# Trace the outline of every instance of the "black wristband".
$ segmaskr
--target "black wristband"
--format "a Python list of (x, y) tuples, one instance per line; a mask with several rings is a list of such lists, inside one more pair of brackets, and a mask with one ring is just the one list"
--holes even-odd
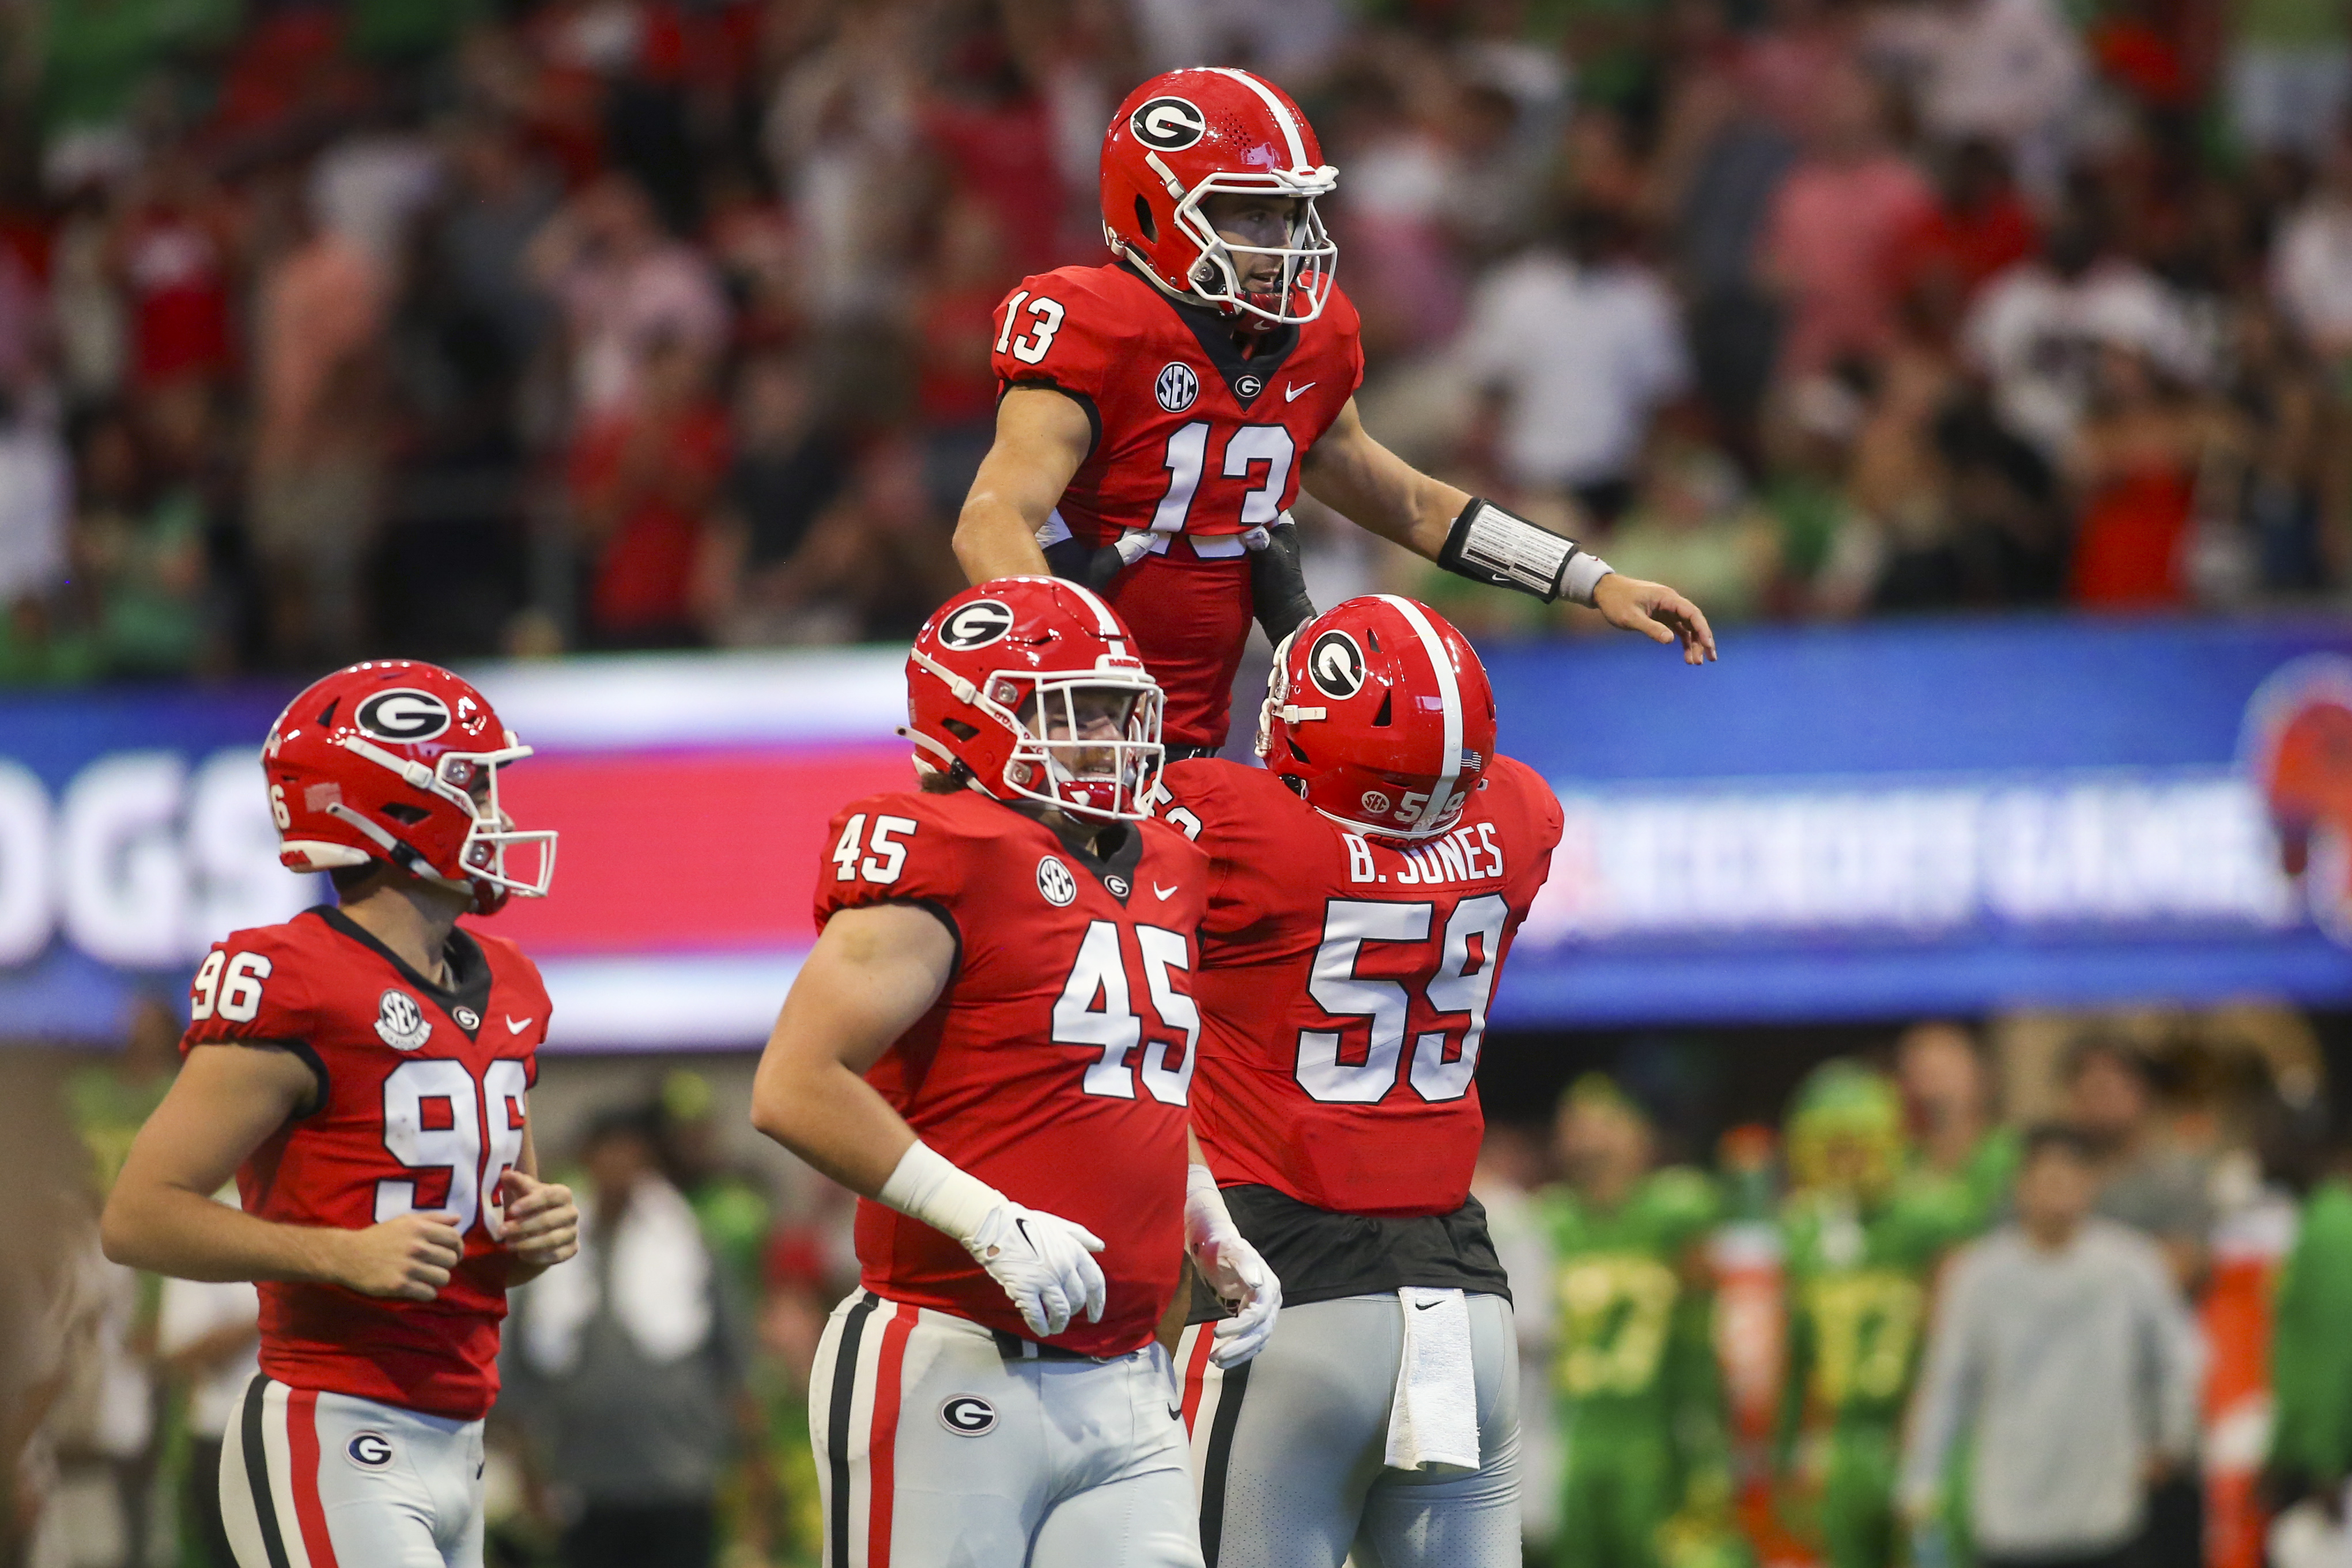
[(1074, 538), (1065, 538), (1042, 549), (1051, 572), (1056, 577), (1078, 583), (1097, 593), (1107, 589), (1127, 565), (1115, 545), (1089, 546)]
[(1255, 618), (1274, 646), (1318, 613), (1305, 584), (1299, 531), (1295, 523), (1284, 521), (1267, 528), (1268, 545), (1251, 554), (1251, 579)]

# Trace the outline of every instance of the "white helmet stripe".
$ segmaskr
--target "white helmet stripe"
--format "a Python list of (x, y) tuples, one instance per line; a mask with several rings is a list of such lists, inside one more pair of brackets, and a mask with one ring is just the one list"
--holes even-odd
[(1432, 664), (1439, 690), (1443, 712), (1444, 753), (1441, 788), (1433, 790), (1416, 826), (1432, 827), (1440, 820), (1451, 803), (1452, 783), (1461, 775), (1464, 727), (1462, 703), (1458, 684), (1444, 643), (1420, 605), (1406, 598), (1384, 594), (1377, 596), (1400, 612), (1413, 628)]
[(1285, 134), (1292, 170), (1303, 169), (1308, 164), (1297, 120), (1281, 99), (1265, 83), (1248, 72), (1230, 68), (1208, 68), (1244, 84), (1264, 101)]
[(1068, 580), (1056, 580), (1062, 582), (1079, 596), (1095, 610), (1097, 622), (1097, 631), (1100, 634), (1112, 639), (1124, 639), (1125, 633), (1114, 612), (1101, 598), (1084, 585)]

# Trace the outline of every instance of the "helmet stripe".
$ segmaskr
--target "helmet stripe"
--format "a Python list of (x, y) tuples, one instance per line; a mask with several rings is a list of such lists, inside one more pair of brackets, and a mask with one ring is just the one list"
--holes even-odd
[[(1376, 596), (1395, 609), (1412, 625), (1431, 662), (1439, 690), (1443, 713), (1444, 755), (1442, 779), (1448, 787), (1461, 774), (1464, 728), (1462, 702), (1458, 684), (1443, 641), (1419, 604), (1398, 595), (1384, 594)], [(1420, 826), (1433, 826), (1450, 803), (1451, 788), (1433, 790), (1423, 811)]]
[(1307, 166), (1307, 161), (1297, 121), (1289, 109), (1265, 83), (1248, 72), (1230, 68), (1208, 68), (1242, 83), (1262, 99), (1285, 134), (1293, 171)]
[(1118, 621), (1105, 601), (1081, 583), (1067, 580), (1057, 580), (1078, 595), (1095, 610), (1097, 622), (1097, 630), (1098, 633), (1111, 639), (1124, 640), (1125, 634)]

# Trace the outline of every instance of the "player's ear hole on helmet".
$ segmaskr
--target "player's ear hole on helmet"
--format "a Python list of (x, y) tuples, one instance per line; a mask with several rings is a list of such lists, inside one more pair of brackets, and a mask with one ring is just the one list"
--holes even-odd
[(1157, 244), (1157, 224), (1146, 197), (1139, 193), (1134, 200), (1134, 209), (1137, 224), (1147, 244)]
[(408, 826), (413, 826), (426, 820), (430, 813), (422, 808), (402, 802), (392, 802), (381, 808), (382, 814)]
[(942, 719), (942, 727), (959, 739), (968, 741), (973, 739), (979, 733), (976, 727), (961, 720), (950, 717)]

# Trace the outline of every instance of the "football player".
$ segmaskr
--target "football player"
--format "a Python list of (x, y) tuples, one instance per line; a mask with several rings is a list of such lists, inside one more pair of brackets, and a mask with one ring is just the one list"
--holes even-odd
[[(1822, 1063), (1801, 1084), (1790, 1117), (1786, 1149), (1792, 1185), (1781, 1224), (1788, 1343), (1775, 1469), (1790, 1502), (1817, 1504), (1817, 1533), (1829, 1568), (1885, 1568), (1904, 1556), (1903, 1532), (1895, 1502), (1903, 1418), (1920, 1361), (1935, 1272), (1945, 1252), (1978, 1228), (1979, 1210), (1968, 1187), (1947, 1175), (1911, 1166), (1901, 1095), (1888, 1078), (1847, 1059)], [(1805, 1442), (1809, 1416), (1824, 1430), (1820, 1442)]]
[[(340, 902), (216, 942), (194, 974), (181, 1074), (138, 1135), (103, 1214), (102, 1245), (115, 1261), (185, 1279), (258, 1281), (262, 1307), (260, 1367), (226, 1435), (220, 1482), (224, 1521), (240, 1568), (476, 1568), (482, 1560), (482, 1420), (499, 1390), (496, 1359), (507, 1290), (576, 1251), (577, 1213), (568, 1188), (541, 1181), (524, 1103), (551, 1009), (537, 969), (511, 943), (457, 925), (459, 915), (494, 914), (511, 895), (543, 896), (553, 867), (554, 833), (516, 830), (499, 804), (499, 770), (530, 754), (471, 685), (431, 664), (379, 660), (320, 679), (294, 699), (271, 728), (260, 760), (287, 868), (330, 874)], [(241, 1209), (211, 1197), (233, 1171)]]
[(1127, 620), (1165, 694), (1171, 759), (1214, 752), (1226, 734), (1230, 690), (1254, 612), (1276, 642), (1314, 613), (1298, 570), (1297, 532), (1286, 514), (1301, 489), (1365, 528), (1474, 580), (1595, 607), (1613, 624), (1680, 644), (1690, 664), (1715, 657), (1715, 643), (1703, 613), (1668, 587), (1618, 576), (1577, 543), (1415, 470), (1367, 434), (1353, 401), (1363, 370), (1357, 311), (1333, 284), (1336, 249), (1316, 210), (1337, 181), (1303, 115), (1282, 90), (1244, 70), (1217, 68), (1170, 71), (1138, 87), (1114, 116), (1102, 149), (1101, 212), (1113, 262), (1026, 277), (1000, 307), (993, 358), (1001, 386), (995, 436), (960, 515), (954, 546), (970, 580), (1050, 570), (1097, 587)]
[(1690, 1558), (1667, 1549), (1669, 1542), (1725, 1536), (1732, 1531), (1726, 1412), (1714, 1347), (1712, 1283), (1704, 1246), (1719, 1216), (1719, 1197), (1706, 1174), (1685, 1166), (1654, 1168), (1653, 1129), (1643, 1111), (1605, 1075), (1587, 1074), (1562, 1097), (1556, 1121), (1566, 1180), (1540, 1198), (1558, 1258), (1555, 1291), (1560, 1309), (1556, 1390), (1565, 1446), (1559, 1531), (1553, 1556), (1559, 1568), (1649, 1568)]
[(1188, 1098), (1202, 1024), (1190, 985), (1204, 896), (1202, 854), (1143, 806), (1160, 768), (1160, 694), (1112, 609), (1083, 586), (1034, 576), (986, 583), (949, 601), (920, 631), (908, 663), (909, 720), (922, 791), (876, 796), (846, 807), (833, 821), (815, 901), (820, 936), (787, 998), (755, 1080), (753, 1115), (759, 1128), (861, 1196), (856, 1228), (863, 1286), (832, 1314), (813, 1373), (811, 1415), (832, 1568), (1001, 1563), (1071, 1568), (1200, 1564), (1183, 1432), (1157, 1325), (1171, 1303), (1187, 1256), (1243, 1308), (1207, 1353), (1229, 1365), (1253, 1355), (1272, 1326), (1280, 1291), (1208, 1183), (1189, 1178)]
[(1202, 1550), (1218, 1568), (1336, 1568), (1352, 1551), (1359, 1564), (1495, 1568), (1520, 1563), (1517, 1352), (1507, 1280), (1469, 1184), (1485, 1128), (1474, 1077), (1496, 978), (1561, 835), (1561, 809), (1535, 771), (1496, 753), (1495, 701), (1476, 653), (1442, 617), (1409, 599), (1381, 595), (1349, 600), (1303, 626), (1279, 648), (1257, 738), (1264, 769), (1209, 758), (1166, 768), (1162, 818), (1193, 836), (1210, 862), (1195, 991), (1205, 1025), (1192, 1109), (1197, 1137), (1241, 1232), (1284, 1283), (1279, 1333), (1254, 1363), (1221, 1368), (1212, 1352), (1223, 1321), (1216, 1302), (1197, 1298), (1177, 1357), (1199, 1484)]

